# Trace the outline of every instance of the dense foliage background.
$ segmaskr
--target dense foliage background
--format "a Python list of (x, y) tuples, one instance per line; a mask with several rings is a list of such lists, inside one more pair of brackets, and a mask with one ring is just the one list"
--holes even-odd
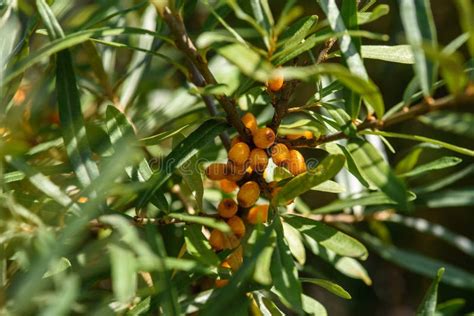
[[(330, 1), (43, 1), (0, 1), (1, 168), (0, 225), (0, 312), (7, 315), (120, 314), (146, 314), (219, 313), (263, 315), (295, 314), (338, 315), (369, 314), (408, 315), (415, 314), (463, 315), (474, 310), (474, 249), (472, 224), (474, 199), (473, 164), (474, 115), (473, 108), (474, 4), (470, 0)], [(202, 173), (211, 161), (226, 161), (226, 144), (240, 129), (229, 108), (236, 109), (238, 115), (252, 111), (261, 126), (275, 126), (281, 141), (301, 151), (317, 176), (306, 174), (294, 177), (281, 167), (270, 173), (287, 190), (275, 200), (264, 196), (258, 203), (272, 204), (267, 224), (247, 226), (247, 234), (242, 240), (244, 259), (242, 267), (231, 275), (230, 284), (215, 290), (214, 279), (229, 277), (229, 271), (218, 267), (231, 250), (214, 253), (204, 236), (212, 229), (230, 230), (214, 215), (222, 197), (232, 197)], [(281, 75), (286, 79), (282, 90), (271, 92), (264, 83)], [(289, 139), (285, 135), (311, 131), (313, 139)], [(300, 223), (288, 214), (302, 214), (311, 220)], [(296, 198), (288, 207), (287, 197)], [(188, 49), (196, 46), (200, 55)]]

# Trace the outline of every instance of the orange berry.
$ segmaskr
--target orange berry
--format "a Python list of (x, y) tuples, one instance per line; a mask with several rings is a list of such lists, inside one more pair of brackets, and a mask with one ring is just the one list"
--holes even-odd
[(236, 237), (240, 238), (244, 236), (246, 230), (245, 225), (241, 218), (237, 216), (232, 216), (227, 222), (227, 223), (230, 227), (232, 231), (235, 235)]
[(223, 268), (228, 269), (232, 268), (231, 267), (231, 266), (227, 260), (224, 260), (221, 264), (220, 266)]
[(232, 146), (228, 153), (228, 158), (234, 163), (238, 165), (244, 165), (247, 161), (249, 158), (250, 153), (250, 149), (248, 145), (243, 142), (239, 142)]
[(284, 77), (281, 75), (277, 75), (272, 78), (268, 80), (266, 84), (268, 89), (274, 92), (275, 92), (279, 91), (282, 87), (284, 83)]
[(252, 224), (258, 224), (266, 222), (268, 217), (268, 213), (269, 205), (256, 205), (250, 209), (247, 215), (247, 221)]
[(251, 134), (254, 134), (257, 130), (258, 126), (257, 125), (257, 121), (255, 117), (252, 113), (248, 112), (246, 114), (242, 116), (241, 120), (245, 127), (249, 129), (251, 132)]
[(233, 161), (228, 161), (226, 169), (226, 178), (231, 181), (235, 182), (241, 180), (245, 174), (247, 170), (247, 166), (245, 165), (238, 165), (232, 162)]
[(220, 186), (221, 190), (225, 193), (231, 193), (238, 187), (236, 183), (234, 181), (226, 180), (228, 179), (223, 179), (221, 180), (220, 181)]
[(230, 218), (236, 214), (238, 209), (237, 203), (232, 199), (230, 198), (224, 198), (219, 204), (217, 209), (220, 216), (224, 218)]
[(214, 180), (221, 180), (225, 178), (226, 174), (226, 164), (222, 163), (211, 163), (206, 169), (206, 174), (209, 179)]
[(212, 248), (218, 251), (224, 249), (224, 238), (225, 238), (224, 234), (220, 231), (216, 229), (213, 229), (210, 234), (209, 241), (210, 244)]
[(260, 194), (260, 189), (257, 183), (253, 181), (248, 181), (242, 185), (237, 195), (238, 204), (243, 207), (246, 208), (250, 207), (255, 204), (255, 203), (258, 199)]
[(305, 160), (301, 153), (299, 151), (295, 150), (290, 150), (290, 159), (287, 164), (287, 167), (290, 172), (294, 175), (298, 175), (307, 171)]
[(289, 161), (290, 157), (290, 152), (288, 148), (285, 144), (279, 143), (274, 145), (271, 149), (271, 153), (272, 159), (275, 164), (279, 166), (281, 166)]
[(256, 148), (251, 151), (249, 159), (250, 165), (251, 168), (259, 172), (263, 172), (267, 166), (268, 164), (268, 157), (266, 153), (263, 149), (257, 148)]
[(229, 280), (225, 279), (216, 279), (215, 282), (215, 287), (217, 288), (221, 288), (225, 286), (229, 283)]
[(253, 141), (256, 146), (263, 149), (269, 148), (274, 143), (276, 136), (274, 132), (271, 128), (265, 127), (266, 128), (261, 128), (256, 131), (253, 135)]
[(228, 256), (226, 260), (231, 267), (232, 271), (235, 272), (239, 269), (243, 262), (243, 248), (240, 244), (240, 246), (236, 248), (234, 252), (233, 252)]
[(292, 140), (304, 137), (304, 138), (308, 139), (312, 139), (314, 136), (312, 132), (310, 131), (303, 131), (303, 132), (291, 134), (286, 135), (286, 138), (290, 140)]
[(233, 138), (231, 142), (231, 147), (240, 142), (243, 142), (243, 139), (239, 136), (237, 136)]

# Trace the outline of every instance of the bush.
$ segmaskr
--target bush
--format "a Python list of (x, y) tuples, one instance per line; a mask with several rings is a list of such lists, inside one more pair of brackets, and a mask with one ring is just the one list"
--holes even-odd
[[(439, 44), (429, 1), (404, 0), (390, 6), (372, 1), (165, 1), (0, 1), (1, 114), (0, 273), (2, 315), (124, 314), (274, 315), (289, 314), (324, 315), (353, 294), (354, 310), (375, 313), (376, 307), (366, 308), (361, 288), (371, 286), (376, 264), (386, 268), (381, 259), (433, 280), (430, 287), (423, 282), (424, 299), (416, 291), (409, 311), (427, 315), (452, 315), (464, 308), (463, 298), (437, 305), (438, 286), (452, 290), (442, 298), (467, 297), (474, 288), (474, 275), (462, 266), (474, 253), (473, 241), (435, 222), (422, 210), (470, 207), (474, 204), (472, 146), (474, 117), (466, 106), (474, 105), (474, 7), (470, 1), (454, 0), (459, 13), (460, 35), (446, 45)], [(397, 104), (388, 106), (389, 97), (370, 78), (366, 69), (413, 69), (413, 78), (397, 96)], [(451, 264), (445, 263), (446, 256), (396, 246), (397, 241), (415, 236), (401, 226), (435, 237), (461, 252)], [(388, 35), (372, 32), (370, 26), (386, 19), (390, 9), (397, 10), (405, 33), (387, 43)], [(388, 276), (387, 288), (398, 281)], [(399, 68), (380, 68), (390, 62)], [(431, 249), (440, 243), (421, 243)], [(369, 254), (374, 261), (365, 264)]]

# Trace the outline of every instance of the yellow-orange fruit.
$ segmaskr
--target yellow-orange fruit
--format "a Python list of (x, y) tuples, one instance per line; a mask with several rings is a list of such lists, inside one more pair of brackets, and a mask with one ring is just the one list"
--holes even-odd
[(226, 260), (229, 264), (230, 265), (233, 272), (235, 272), (239, 269), (243, 262), (243, 249), (242, 245), (240, 245), (228, 256)]
[(225, 286), (229, 283), (229, 280), (225, 279), (216, 279), (215, 282), (215, 287), (217, 288), (221, 288)]
[(250, 167), (254, 170), (258, 171), (259, 172), (263, 172), (267, 166), (268, 164), (268, 157), (265, 151), (264, 150), (259, 148), (256, 148), (251, 151), (249, 159)]
[(257, 183), (253, 181), (248, 181), (242, 185), (237, 195), (237, 200), (239, 205), (245, 208), (251, 207), (258, 200), (260, 193), (260, 189)]
[(298, 175), (307, 171), (305, 160), (301, 153), (299, 151), (295, 150), (290, 150), (290, 159), (287, 164), (287, 167), (290, 172), (294, 175)]
[(227, 260), (224, 260), (221, 264), (220, 266), (223, 268), (227, 269), (231, 269), (231, 266)]
[(227, 222), (235, 236), (239, 238), (243, 237), (246, 231), (244, 222), (242, 220), (239, 216), (232, 216)]
[(268, 88), (269, 89), (274, 92), (275, 92), (279, 91), (282, 87), (284, 83), (284, 77), (281, 75), (277, 75), (272, 78), (268, 80), (266, 84)]
[(258, 224), (266, 222), (268, 217), (268, 213), (269, 205), (256, 205), (250, 209), (247, 215), (247, 221), (252, 224)]
[(272, 159), (275, 164), (279, 166), (281, 166), (288, 162), (290, 158), (290, 152), (288, 148), (285, 144), (279, 143), (274, 145), (271, 149), (271, 153)]
[(206, 174), (209, 179), (214, 180), (221, 180), (225, 178), (226, 176), (226, 171), (227, 165), (223, 163), (211, 163), (206, 169)]
[(250, 153), (250, 149), (248, 145), (243, 142), (239, 142), (232, 146), (228, 153), (228, 158), (235, 164), (240, 165), (244, 165), (247, 161), (249, 159)]
[(247, 170), (247, 166), (245, 164), (243, 165), (238, 165), (232, 162), (233, 161), (228, 161), (226, 168), (226, 179), (230, 180), (235, 182), (241, 180), (245, 174)]
[(220, 187), (223, 192), (228, 194), (233, 192), (238, 187), (236, 183), (234, 181), (226, 180), (228, 179), (223, 179), (221, 180), (220, 181)]
[(230, 218), (236, 214), (238, 209), (237, 203), (232, 199), (230, 198), (224, 198), (219, 204), (217, 209), (220, 216), (224, 218)]
[(225, 238), (224, 234), (220, 231), (216, 229), (213, 229), (210, 234), (209, 241), (210, 244), (212, 248), (218, 251), (224, 249), (224, 238)]
[(241, 120), (245, 127), (249, 129), (253, 135), (257, 130), (258, 126), (257, 125), (257, 121), (255, 117), (252, 113), (248, 112), (242, 116)]
[(274, 132), (271, 128), (265, 127), (266, 128), (261, 128), (256, 131), (253, 135), (253, 141), (256, 146), (263, 149), (269, 148), (274, 143), (276, 136)]
[(303, 132), (292, 134), (285, 135), (287, 136), (285, 137), (290, 140), (298, 139), (299, 138), (303, 137), (307, 139), (312, 139), (314, 136), (312, 132), (310, 131), (303, 131)]
[(237, 136), (233, 138), (231, 142), (231, 147), (240, 142), (243, 142), (243, 139), (239, 136)]

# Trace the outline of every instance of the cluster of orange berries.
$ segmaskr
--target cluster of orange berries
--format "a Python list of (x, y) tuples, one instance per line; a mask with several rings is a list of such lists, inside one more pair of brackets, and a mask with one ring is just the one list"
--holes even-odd
[[(225, 198), (220, 201), (217, 209), (219, 217), (225, 220), (231, 229), (233, 234), (227, 235), (216, 229), (210, 232), (209, 243), (216, 252), (225, 249), (236, 249), (222, 264), (221, 267), (235, 270), (239, 268), (242, 262), (242, 248), (239, 241), (246, 233), (246, 223), (254, 225), (267, 222), (269, 204), (255, 205), (261, 194), (262, 189), (253, 174), (263, 174), (271, 158), (275, 165), (287, 168), (294, 176), (306, 172), (306, 163), (300, 152), (289, 148), (284, 143), (275, 143), (276, 137), (275, 133), (272, 129), (267, 127), (259, 128), (256, 119), (252, 113), (246, 113), (241, 119), (245, 127), (251, 132), (253, 142), (247, 143), (237, 136), (232, 142), (228, 155), (228, 163), (213, 163), (207, 167), (206, 174), (209, 179), (219, 181), (223, 192), (230, 194), (239, 188), (236, 197), (237, 202), (232, 198)], [(270, 182), (267, 187), (273, 197), (281, 189), (276, 182)], [(224, 279), (217, 279), (216, 286), (220, 287), (226, 285), (228, 281)]]

